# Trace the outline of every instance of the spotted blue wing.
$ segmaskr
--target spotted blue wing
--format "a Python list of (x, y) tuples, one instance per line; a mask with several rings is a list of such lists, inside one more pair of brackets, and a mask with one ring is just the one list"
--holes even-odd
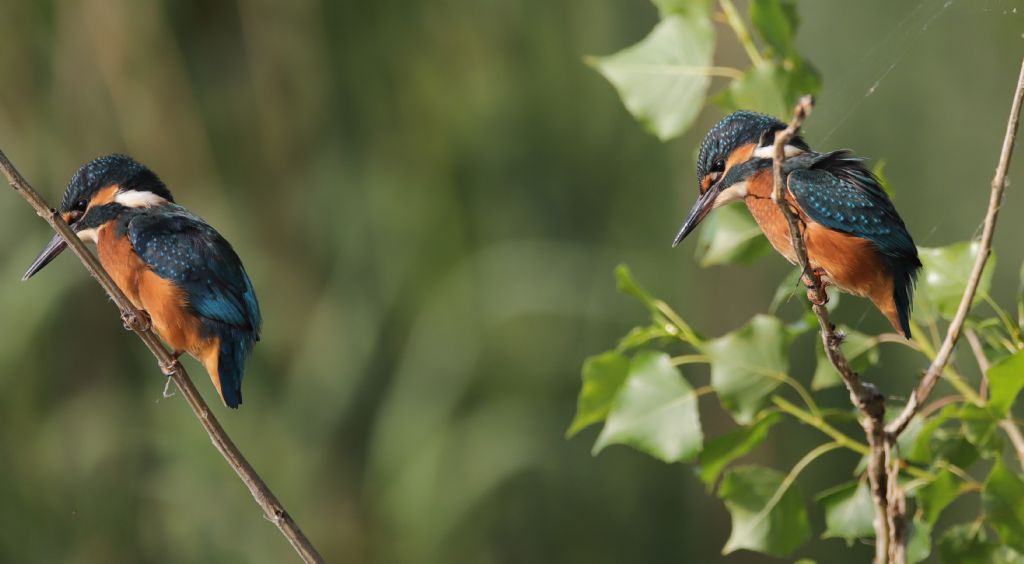
[(810, 167), (793, 170), (787, 177), (787, 185), (800, 207), (811, 220), (827, 228), (871, 241), (880, 252), (893, 283), (893, 296), (903, 333), (910, 337), (909, 319), (914, 286), (921, 264), (918, 258), (916, 247), (905, 225), (878, 181), (856, 158), (843, 150), (813, 157)]
[(916, 248), (904, 223), (875, 177), (867, 170), (851, 162), (855, 159), (833, 156), (833, 161), (846, 166), (832, 168), (830, 160), (814, 165), (822, 168), (799, 169), (792, 172), (787, 177), (788, 187), (803, 211), (814, 221), (830, 229), (870, 240), (886, 255), (894, 257), (917, 257)]
[(257, 341), (260, 322), (260, 312), (252, 285), (238, 257), (228, 242), (215, 230), (199, 218), (175, 205), (172, 209), (162, 208), (158, 212), (142, 211), (131, 218), (127, 226), (127, 235), (138, 255), (157, 275), (170, 281), (185, 291), (190, 304), (199, 316), (239, 329), (251, 331)]

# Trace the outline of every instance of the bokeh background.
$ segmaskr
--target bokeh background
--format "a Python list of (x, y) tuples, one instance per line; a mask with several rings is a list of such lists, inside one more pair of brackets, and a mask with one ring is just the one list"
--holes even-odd
[[(787, 265), (774, 255), (750, 267), (697, 268), (692, 241), (675, 250), (668, 246), (695, 193), (693, 154), (701, 136), (722, 113), (710, 106), (690, 134), (664, 145), (636, 125), (605, 80), (582, 63), (584, 54), (608, 54), (642, 39), (657, 19), (647, 0), (204, 1), (67, 0), (0, 3), (0, 145), (35, 187), (55, 203), (76, 166), (100, 153), (127, 152), (156, 170), (183, 203), (216, 225), (243, 257), (262, 301), (266, 331), (247, 372), (243, 409), (214, 408), (229, 432), (331, 563), (703, 562), (716, 560), (729, 531), (728, 514), (684, 465), (669, 466), (620, 446), (590, 457), (595, 428), (567, 442), (582, 358), (611, 347), (618, 336), (647, 317), (641, 306), (615, 292), (612, 268), (621, 261), (705, 335), (721, 335), (766, 308)], [(181, 398), (161, 399), (164, 379), (139, 341), (122, 329), (112, 306), (72, 257), (63, 257), (27, 284), (17, 280), (51, 234), (13, 191), (0, 201), (0, 562), (290, 562), (296, 557), (210, 444)], [(798, 49), (820, 69), (825, 84), (806, 136), (818, 148), (854, 147), (862, 155), (884, 159), (900, 210), (920, 245), (933, 247), (971, 237), (980, 224), (1024, 42), (1024, 3), (1015, 0), (801, 1)], [(996, 299), (1011, 307), (1018, 287), (1023, 200), (1011, 184), (997, 234)], [(819, 436), (789, 423), (751, 458), (785, 469)], [(868, 376), (894, 397), (906, 393), (921, 362), (890, 349)], [(837, 453), (817, 463), (797, 483), (806, 500), (853, 469), (853, 457)], [(822, 539), (796, 554), (829, 562), (866, 560), (871, 549)], [(886, 331), (885, 321), (865, 303), (847, 298), (837, 317), (864, 332)], [(813, 369), (812, 338), (794, 347), (793, 374), (806, 382)], [(719, 28), (718, 62), (743, 66), (743, 55), (724, 26)], [(729, 421), (708, 398), (702, 400), (706, 433), (729, 428)], [(186, 362), (210, 403), (217, 399), (202, 369)], [(768, 557), (738, 552), (728, 562), (761, 562)], [(1024, 174), (1024, 159), (1018, 157), (1010, 176)], [(820, 510), (811, 505), (817, 534), (821, 532)]]

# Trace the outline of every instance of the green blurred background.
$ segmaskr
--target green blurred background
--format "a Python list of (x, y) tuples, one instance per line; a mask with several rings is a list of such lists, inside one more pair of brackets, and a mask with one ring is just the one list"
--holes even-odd
[[(582, 358), (605, 349), (647, 314), (614, 289), (613, 265), (622, 262), (704, 334), (721, 335), (766, 308), (787, 265), (775, 255), (749, 267), (697, 268), (692, 242), (674, 250), (668, 245), (695, 194), (694, 147), (721, 112), (708, 107), (691, 133), (666, 145), (644, 132), (624, 110), (611, 86), (581, 62), (585, 54), (608, 54), (642, 39), (657, 19), (647, 0), (203, 1), (66, 0), (0, 3), (0, 145), (35, 187), (55, 203), (76, 166), (100, 153), (127, 152), (156, 170), (184, 205), (204, 216), (234, 244), (254, 280), (266, 318), (264, 336), (247, 371), (243, 409), (214, 408), (224, 425), (330, 562), (699, 562), (716, 560), (729, 531), (728, 514), (684, 465), (668, 466), (621, 446), (590, 457), (595, 429), (567, 442)], [(140, 342), (123, 330), (109, 301), (69, 255), (25, 285), (17, 280), (50, 234), (14, 192), (4, 195), (0, 213), (0, 562), (289, 562), (296, 557), (211, 445), (181, 398), (162, 399), (163, 378)], [(799, 50), (821, 70), (825, 85), (805, 132), (818, 148), (852, 147), (865, 156), (885, 159), (898, 206), (920, 246), (937, 246), (971, 237), (979, 227), (1024, 43), (1024, 2), (1007, 0), (829, 1), (800, 2)], [(1010, 305), (1017, 291), (1022, 200), (1011, 184), (997, 235), (996, 299)], [(790, 423), (752, 458), (783, 469), (819, 438), (813, 431)], [(894, 397), (906, 393), (920, 363), (889, 350), (868, 376)], [(797, 485), (806, 500), (853, 470), (854, 457), (838, 453), (816, 464)], [(824, 539), (796, 554), (830, 562), (866, 560), (872, 549)], [(847, 298), (837, 317), (866, 333), (887, 330), (884, 320), (866, 303)], [(721, 25), (716, 61), (743, 66), (743, 53)], [(794, 376), (810, 378), (813, 340), (805, 338), (794, 351)], [(705, 432), (712, 434), (732, 425), (710, 399), (704, 399)], [(203, 370), (186, 362), (207, 400), (217, 400)], [(728, 561), (759, 562), (769, 558), (741, 552)], [(816, 533), (821, 533), (820, 509), (811, 507)], [(1010, 176), (1024, 172), (1020, 157)]]

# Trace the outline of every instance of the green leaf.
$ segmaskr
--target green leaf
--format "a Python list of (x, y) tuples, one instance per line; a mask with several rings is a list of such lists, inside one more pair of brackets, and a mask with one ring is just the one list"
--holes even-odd
[(1024, 482), (1005, 465), (1001, 459), (997, 458), (994, 466), (984, 485), (982, 493), (982, 505), (987, 521), (998, 533), (1003, 543), (1018, 551), (1024, 551)]
[(748, 424), (767, 402), (771, 393), (781, 384), (788, 371), (788, 350), (792, 340), (792, 335), (778, 318), (766, 315), (758, 315), (741, 328), (716, 339), (705, 342), (701, 350), (711, 358), (711, 383), (723, 405), (739, 424)]
[(874, 508), (872, 498), (868, 484), (864, 481), (857, 481), (844, 484), (828, 490), (818, 495), (816, 499), (823, 506), (825, 513), (826, 529), (821, 538), (841, 538), (846, 540), (849, 547), (856, 539), (874, 537), (873, 523), (874, 517)]
[(999, 421), (986, 409), (968, 403), (959, 410), (958, 416), (961, 420), (961, 427), (965, 438), (978, 449), (979, 454), (988, 457), (1002, 455), (1003, 445), (1001, 439), (995, 432)]
[(625, 336), (619, 342), (616, 349), (619, 353), (646, 345), (652, 341), (672, 337), (670, 333), (666, 331), (663, 325), (649, 325), (651, 326), (635, 327)]
[[(926, 319), (934, 319), (940, 316), (951, 318), (955, 313), (960, 301), (979, 249), (978, 242), (960, 242), (946, 247), (932, 248), (919, 247), (918, 252), (924, 267), (915, 292), (914, 313)], [(988, 292), (995, 267), (995, 255), (993, 251), (981, 278), (974, 304), (980, 299), (980, 295)]]
[(925, 521), (930, 524), (934, 524), (943, 510), (959, 496), (960, 492), (958, 480), (950, 471), (943, 469), (936, 478), (916, 492), (915, 496), (922, 509)]
[(619, 264), (615, 270), (618, 291), (625, 293), (639, 300), (652, 311), (656, 311), (656, 300), (642, 287), (636, 282), (629, 267), (624, 264)]
[(742, 548), (782, 557), (786, 556), (808, 540), (810, 531), (806, 510), (798, 492), (790, 487), (780, 496), (776, 495), (784, 480), (783, 475), (775, 470), (756, 466), (747, 466), (731, 470), (726, 473), (718, 492), (732, 518), (732, 532), (722, 552), (726, 555)]
[(947, 405), (936, 415), (928, 419), (921, 427), (919, 431), (915, 436), (907, 457), (909, 461), (920, 464), (931, 464), (936, 458), (932, 448), (932, 441), (935, 433), (944, 424), (952, 418), (956, 416), (959, 408), (955, 405)]
[(663, 17), (674, 14), (683, 15), (699, 15), (708, 16), (710, 8), (710, 0), (653, 0), (653, 2), (659, 9)]
[(980, 455), (978, 450), (964, 435), (961, 429), (940, 428), (933, 433), (930, 445), (936, 459), (945, 460), (957, 467), (967, 468), (979, 459)]
[(925, 560), (931, 554), (931, 535), (932, 529), (930, 524), (919, 519), (914, 519), (910, 524), (906, 554), (907, 564), (916, 564)]
[(988, 402), (988, 408), (994, 416), (1001, 419), (1008, 416), (1011, 408), (1024, 385), (1024, 350), (1000, 361), (991, 367), (987, 373), (990, 389), (990, 398)]
[(766, 439), (770, 429), (784, 418), (780, 413), (772, 413), (757, 420), (749, 426), (742, 426), (731, 430), (707, 442), (701, 454), (699, 475), (710, 491), (722, 470), (732, 461), (748, 453)]
[(566, 433), (567, 437), (572, 437), (587, 426), (604, 420), (610, 411), (611, 407), (629, 372), (629, 360), (617, 352), (607, 352), (603, 354), (587, 358), (582, 369), (582, 387), (578, 398), (575, 418)]
[(706, 219), (701, 227), (697, 248), (697, 254), (700, 265), (704, 267), (725, 264), (748, 264), (768, 253), (772, 249), (757, 224), (742, 204), (724, 206), (718, 209)]
[(630, 363), (628, 376), (608, 413), (605, 425), (593, 449), (595, 455), (611, 444), (629, 445), (665, 462), (687, 461), (695, 459), (701, 448), (703, 437), (698, 413), (697, 398), (692, 388), (665, 353), (644, 351), (637, 354)]
[(794, 40), (799, 21), (794, 0), (752, 0), (749, 9), (750, 21), (761, 37), (773, 50), (777, 54), (783, 57), (789, 57), (795, 53)]
[[(853, 370), (859, 373), (878, 363), (879, 359), (879, 352), (873, 337), (853, 330), (846, 327), (839, 327), (846, 336), (840, 347), (850, 362)], [(818, 390), (843, 384), (841, 377), (829, 360), (824, 349), (819, 343), (815, 346), (817, 363), (811, 386), (813, 390)]]
[(987, 542), (986, 534), (983, 526), (972, 524), (965, 524), (952, 527), (946, 531), (938, 542), (937, 551), (941, 561), (948, 564), (1024, 564), (1024, 560), (1019, 553), (1009, 548)]
[(790, 77), (782, 68), (769, 61), (746, 70), (741, 78), (733, 80), (726, 89), (716, 96), (714, 101), (727, 112), (743, 109), (753, 110), (784, 119), (792, 113), (792, 104), (789, 103)]
[[(696, 9), (667, 15), (646, 38), (637, 44), (611, 56), (590, 58), (589, 62), (616, 88), (624, 104), (631, 114), (649, 130), (662, 140), (674, 138), (688, 129), (701, 109), (711, 79), (706, 68), (711, 65), (714, 46), (714, 30), (709, 16)], [(666, 0), (658, 2), (659, 7), (680, 5)]]

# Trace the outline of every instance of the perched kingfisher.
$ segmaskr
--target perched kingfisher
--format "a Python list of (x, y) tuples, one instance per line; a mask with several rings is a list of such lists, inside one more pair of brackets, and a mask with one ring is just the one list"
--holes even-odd
[[(789, 189), (786, 200), (799, 217), (811, 267), (825, 284), (834, 286), (845, 292), (870, 299), (898, 332), (910, 339), (910, 313), (914, 286), (921, 263), (911, 236), (877, 178), (849, 150), (815, 153), (800, 136), (796, 136), (784, 147), (783, 177)], [(683, 224), (673, 244), (678, 245), (715, 207), (742, 200), (773, 247), (793, 264), (797, 263), (786, 218), (770, 197), (773, 190), (773, 158), (775, 133), (786, 128), (784, 123), (769, 116), (748, 111), (738, 111), (724, 118), (709, 131), (700, 148), (697, 168), (698, 198)]]
[[(261, 314), (253, 286), (236, 252), (217, 231), (200, 218), (177, 204), (163, 182), (148, 168), (123, 154), (97, 158), (79, 168), (69, 182), (58, 211), (81, 240), (96, 244), (99, 261), (136, 308), (146, 312), (156, 333), (172, 348), (175, 360), (185, 351), (202, 363), (226, 406), (236, 409), (242, 401), (241, 388), (244, 364), (260, 334)], [(29, 279), (63, 251), (67, 243), (58, 235), (50, 241), (22, 278)]]

